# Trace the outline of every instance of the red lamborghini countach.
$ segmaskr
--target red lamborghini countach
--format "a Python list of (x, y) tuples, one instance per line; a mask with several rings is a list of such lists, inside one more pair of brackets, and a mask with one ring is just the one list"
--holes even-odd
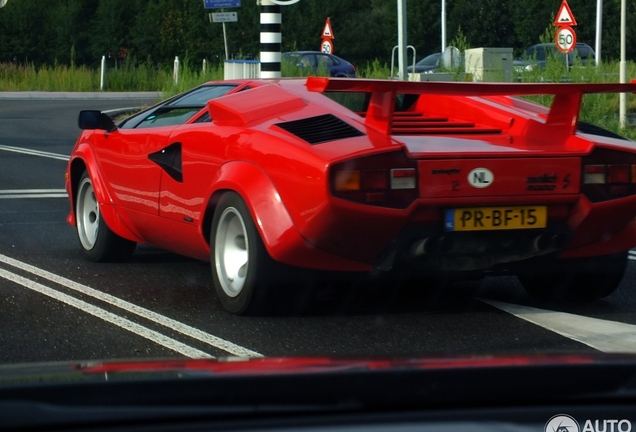
[[(66, 186), (72, 207), (67, 221), (76, 227), (82, 252), (94, 262), (129, 258), (138, 242), (211, 262), (214, 287), (225, 309), (236, 314), (262, 313), (269, 291), (289, 267), (344, 272), (389, 272), (402, 264), (428, 275), (516, 274), (528, 293), (542, 300), (589, 301), (609, 295), (621, 283), (630, 249), (636, 245), (636, 143), (601, 128), (578, 120), (583, 94), (636, 91), (635, 84), (547, 84), (439, 83), (309, 77), (305, 79), (211, 81), (116, 123), (100, 111), (82, 111), (79, 116), (80, 135), (69, 161)], [(546, 108), (515, 96), (553, 94), (552, 107)]]

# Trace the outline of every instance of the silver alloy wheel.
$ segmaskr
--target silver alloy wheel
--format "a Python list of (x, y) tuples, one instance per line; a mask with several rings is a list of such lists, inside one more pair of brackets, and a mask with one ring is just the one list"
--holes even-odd
[(99, 227), (99, 220), (100, 216), (98, 203), (96, 199), (93, 187), (90, 178), (85, 178), (79, 185), (77, 194), (76, 211), (76, 219), (78, 236), (84, 250), (91, 250), (95, 246), (97, 239)]
[(219, 281), (223, 290), (227, 296), (234, 298), (240, 294), (245, 285), (249, 262), (249, 241), (245, 224), (243, 218), (237, 209), (233, 207), (227, 207), (220, 216), (215, 236), (215, 266)]

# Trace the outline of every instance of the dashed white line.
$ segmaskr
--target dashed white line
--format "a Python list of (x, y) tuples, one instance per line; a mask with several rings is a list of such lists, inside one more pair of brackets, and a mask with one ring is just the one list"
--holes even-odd
[(68, 197), (67, 193), (65, 189), (8, 189), (6, 190), (0, 190), (0, 199), (12, 199), (35, 198), (64, 198)]
[(577, 315), (569, 313), (559, 312), (524, 306), (486, 299), (479, 300), (510, 314), (563, 336), (603, 352), (612, 353), (636, 353), (636, 325), (622, 323)]
[(55, 153), (17, 147), (12, 146), (0, 145), (0, 150), (17, 153), (37, 156), (44, 157), (58, 160), (67, 161), (71, 158), (69, 156)]
[(193, 358), (211, 358), (211, 355), (157, 332), (86, 302), (55, 290), (41, 284), (2, 269), (0, 269), (0, 277), (16, 283), (34, 291), (52, 298), (124, 329), (164, 347), (188, 357)]
[(142, 307), (89, 287), (55, 274), (9, 257), (4, 255), (0, 254), (0, 262), (4, 263), (48, 280), (85, 295), (92, 297), (136, 315), (185, 335), (194, 339), (205, 343), (213, 347), (237, 356), (246, 357), (262, 357), (263, 355), (257, 352), (233, 343), (157, 313)]

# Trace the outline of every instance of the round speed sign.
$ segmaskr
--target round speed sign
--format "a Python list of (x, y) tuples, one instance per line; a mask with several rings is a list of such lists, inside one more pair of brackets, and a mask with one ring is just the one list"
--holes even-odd
[(331, 40), (327, 39), (323, 39), (321, 45), (321, 52), (324, 53), (329, 54), (333, 54), (333, 43)]
[(575, 48), (577, 40), (576, 38), (576, 34), (573, 29), (569, 26), (560, 26), (557, 30), (555, 36), (555, 42), (557, 47), (561, 52), (565, 53), (569, 53)]

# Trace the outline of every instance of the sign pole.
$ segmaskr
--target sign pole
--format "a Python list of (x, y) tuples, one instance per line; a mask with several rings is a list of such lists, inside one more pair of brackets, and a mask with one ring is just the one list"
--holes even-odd
[(406, 11), (406, 0), (398, 0), (397, 6), (398, 22), (398, 60), (399, 80), (406, 80), (407, 76), (406, 69), (406, 47), (407, 43)]
[(595, 60), (596, 66), (599, 66), (601, 61), (601, 38), (602, 28), (603, 0), (597, 0), (597, 4), (596, 37), (596, 55)]
[[(620, 83), (626, 83), (626, 11), (626, 0), (621, 0), (621, 28), (620, 51), (621, 60), (620, 61)], [(626, 124), (626, 108), (627, 102), (626, 93), (619, 93), (619, 124), (622, 130)]]
[(441, 3), (441, 51), (439, 52), (444, 52), (446, 48), (446, 7), (445, 0), (442, 0)]
[(222, 26), (224, 40), (225, 56), (225, 60), (228, 60), (229, 56), (228, 55), (228, 46), (226, 30), (226, 25), (225, 21), (223, 21)]

